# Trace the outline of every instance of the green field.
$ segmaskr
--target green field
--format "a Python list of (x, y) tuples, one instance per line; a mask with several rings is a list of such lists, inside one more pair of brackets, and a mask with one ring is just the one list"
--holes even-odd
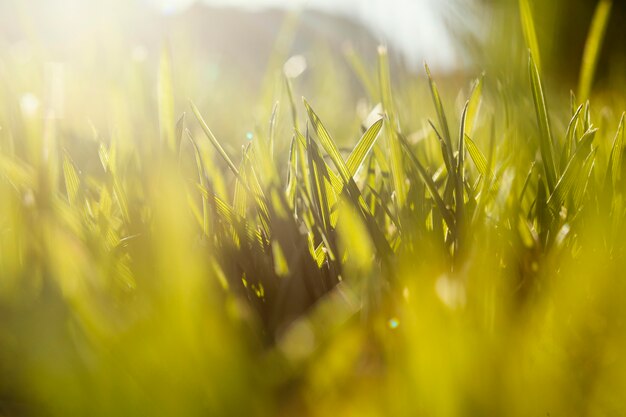
[[(111, 68), (65, 74), (47, 60), (45, 49), (34, 53), (36, 65), (24, 66), (2, 47), (0, 79), (0, 416), (626, 416), (626, 182), (624, 115), (626, 100), (619, 80), (605, 79), (600, 90), (594, 83), (611, 2), (600, 2), (587, 37), (578, 84), (565, 86), (544, 67), (548, 58), (540, 46), (530, 1), (519, 1), (519, 44), (509, 52), (516, 58), (494, 72), (495, 59), (453, 78), (428, 69), (395, 74), (386, 48), (380, 47), (373, 63), (349, 51), (340, 70), (322, 47), (303, 76), (287, 77), (282, 70), (286, 57), (278, 50), (262, 73), (262, 88), (251, 93), (235, 78), (219, 85), (194, 65), (193, 50), (165, 42), (156, 60), (128, 64), (118, 49), (105, 51), (126, 71), (113, 76)], [(97, 49), (85, 49), (76, 59), (85, 69), (96, 65)], [(66, 85), (65, 99), (55, 99), (58, 79)]]

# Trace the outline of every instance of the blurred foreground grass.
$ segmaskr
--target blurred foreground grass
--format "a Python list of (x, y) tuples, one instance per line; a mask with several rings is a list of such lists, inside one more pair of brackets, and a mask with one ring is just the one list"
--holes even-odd
[[(617, 416), (626, 414), (625, 250), (624, 96), (619, 90), (592, 95), (591, 104), (542, 83), (531, 15), (523, 17), (524, 34), (534, 58), (520, 51), (518, 72), (491, 79), (489, 74), (467, 83), (458, 95), (450, 87), (440, 94), (427, 68), (428, 77), (405, 76), (401, 84), (392, 83), (386, 49), (380, 48), (377, 69), (349, 57), (363, 87), (358, 111), (343, 106), (351, 95), (328, 61), (317, 65), (319, 84), (329, 86), (303, 103), (297, 99), (300, 78), (287, 78), (270, 70), (264, 94), (248, 106), (259, 117), (245, 138), (234, 136), (249, 115), (221, 113), (218, 104), (185, 105), (186, 117), (177, 110), (182, 104), (173, 82), (194, 84), (164, 48), (158, 65), (131, 69), (120, 85), (95, 86), (76, 76), (66, 80), (69, 103), (57, 105), (63, 70), (49, 64), (44, 77), (26, 72), (5, 55), (0, 100), (0, 415), (336, 415), (383, 416), (568, 415)], [(76, 114), (90, 88), (105, 98), (101, 107), (81, 110), (104, 117), (94, 122)], [(586, 95), (592, 85), (594, 57), (592, 44), (580, 89)], [(233, 127), (224, 139), (214, 125)], [(243, 88), (232, 92), (242, 101), (250, 96)], [(214, 84), (209, 94), (225, 94)]]

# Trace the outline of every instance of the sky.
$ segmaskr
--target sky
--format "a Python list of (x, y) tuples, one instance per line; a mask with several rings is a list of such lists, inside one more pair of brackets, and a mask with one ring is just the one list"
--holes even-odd
[(305, 7), (356, 18), (365, 24), (378, 36), (403, 52), (409, 63), (419, 66), (425, 59), (432, 67), (452, 68), (456, 65), (453, 44), (441, 17), (441, 5), (447, 3), (442, 0), (148, 0), (165, 13), (171, 13), (178, 10), (182, 10), (197, 1), (201, 1), (210, 5), (239, 7), (253, 9), (260, 9), (270, 7), (290, 8)]

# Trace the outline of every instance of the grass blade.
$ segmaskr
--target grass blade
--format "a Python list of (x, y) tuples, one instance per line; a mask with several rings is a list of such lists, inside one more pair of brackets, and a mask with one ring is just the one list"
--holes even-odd
[(538, 71), (541, 72), (541, 58), (538, 40), (535, 27), (535, 23), (533, 18), (530, 0), (519, 0), (519, 7), (521, 23), (524, 37), (526, 45), (535, 60)]
[(529, 59), (529, 66), (530, 80), (536, 114), (540, 132), (539, 145), (547, 182), (549, 194), (553, 192), (556, 185), (557, 174), (554, 159), (553, 143), (546, 103), (538, 68), (531, 52)]
[(610, 17), (612, 5), (612, 0), (602, 0), (597, 4), (586, 42), (581, 66), (578, 90), (578, 97), (581, 102), (585, 102), (589, 97), (594, 79), (598, 59)]

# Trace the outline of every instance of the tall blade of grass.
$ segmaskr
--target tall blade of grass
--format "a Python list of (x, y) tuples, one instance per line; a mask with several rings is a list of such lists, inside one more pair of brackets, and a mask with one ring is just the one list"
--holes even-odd
[(540, 53), (538, 40), (535, 27), (535, 22), (532, 14), (532, 10), (530, 0), (519, 0), (519, 7), (521, 23), (524, 37), (526, 45), (535, 60), (538, 71), (541, 72), (541, 64), (542, 62)]
[(442, 156), (447, 172), (450, 173), (454, 172), (453, 161), (451, 154), (451, 152), (449, 152), (449, 148), (442, 136), (437, 129), (433, 122), (429, 118), (428, 122), (435, 134), (439, 142), (441, 150)]
[(468, 100), (465, 105), (461, 117), (459, 133), (458, 148), (457, 165), (455, 171), (455, 211), (456, 220), (455, 221), (455, 229), (456, 233), (454, 233), (456, 248), (457, 251), (464, 239), (465, 219), (465, 202), (464, 189), (465, 179), (464, 170), (465, 148), (464, 142), (465, 136), (465, 126), (469, 102)]
[(379, 61), (379, 78), (383, 108), (388, 118), (388, 122), (386, 126), (387, 139), (389, 144), (391, 172), (395, 191), (396, 199), (399, 209), (403, 208), (406, 202), (407, 194), (407, 187), (404, 174), (404, 166), (402, 156), (402, 150), (395, 133), (399, 128), (395, 106), (393, 100), (389, 70), (389, 66), (387, 48), (382, 46), (378, 49)]
[(581, 102), (585, 102), (589, 97), (594, 79), (598, 59), (610, 17), (613, 0), (600, 0), (596, 7), (586, 42), (581, 66), (578, 89), (578, 97)]
[(547, 182), (549, 194), (553, 192), (556, 185), (557, 174), (554, 159), (553, 143), (548, 113), (538, 68), (532, 54), (529, 56), (529, 68), (530, 80), (537, 120), (538, 122), (540, 133), (539, 145)]
[(238, 177), (240, 175), (238, 170), (230, 158), (220, 144), (202, 117), (200, 112), (193, 102), (189, 102), (195, 116), (200, 124), (205, 134), (211, 143), (217, 151), (227, 164), (231, 171)]
[(427, 64), (425, 62), (424, 66), (429, 82), (430, 89), (442, 133), (441, 137), (445, 146), (447, 154), (447, 158), (450, 163), (450, 172), (452, 172), (453, 160), (454, 160), (453, 153), (452, 140), (447, 119), (445, 112), (438, 89)]
[(292, 139), (290, 147), (288, 165), (288, 173), (286, 195), (287, 200), (291, 207), (291, 208), (295, 210), (296, 203), (297, 187), (297, 180), (298, 182), (297, 173), (297, 155), (298, 157), (297, 148), (297, 142), (295, 136)]
[(330, 208), (326, 192), (325, 182), (328, 177), (328, 174), (325, 169), (322, 158), (316, 145), (312, 140), (309, 134), (307, 137), (307, 155), (308, 157), (311, 186), (313, 193), (313, 202), (317, 209), (324, 230), (328, 232), (331, 228), (330, 219)]

